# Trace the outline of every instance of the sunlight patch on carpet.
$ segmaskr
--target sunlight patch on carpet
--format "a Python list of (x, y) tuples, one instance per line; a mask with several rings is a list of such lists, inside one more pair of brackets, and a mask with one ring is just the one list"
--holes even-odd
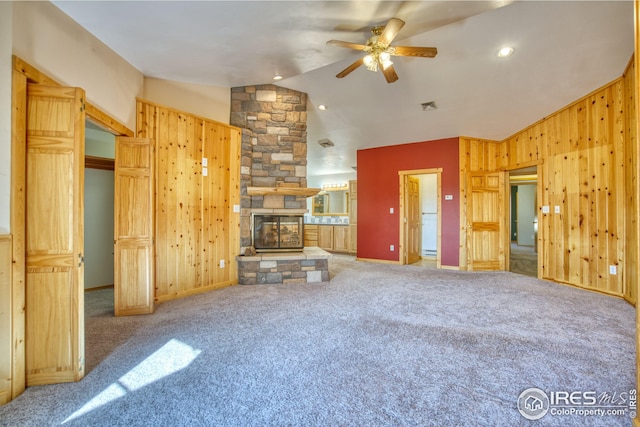
[(132, 392), (181, 370), (185, 368), (197, 358), (201, 351), (175, 339), (171, 340), (113, 383), (65, 420), (63, 424), (124, 396), (128, 393)]

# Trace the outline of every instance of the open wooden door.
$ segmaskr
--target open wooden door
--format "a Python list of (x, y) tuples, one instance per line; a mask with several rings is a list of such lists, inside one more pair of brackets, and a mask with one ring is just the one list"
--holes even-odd
[(154, 313), (155, 284), (154, 241), (154, 147), (152, 139), (119, 137), (116, 140), (114, 179), (115, 210), (114, 215), (114, 310), (116, 316), (145, 314)]
[(420, 179), (412, 176), (406, 176), (407, 182), (405, 187), (407, 192), (407, 212), (406, 210), (407, 220), (406, 226), (407, 234), (406, 247), (407, 251), (406, 260), (409, 265), (420, 260), (421, 242), (421, 217), (420, 194)]
[(26, 384), (29, 386), (81, 380), (84, 375), (84, 226), (83, 222), (84, 168), (84, 91), (76, 88), (54, 87), (29, 84), (27, 94), (26, 211), (26, 323), (25, 348)]
[(505, 221), (508, 216), (505, 215), (504, 172), (480, 172), (470, 174), (468, 182), (469, 187), (468, 212), (467, 241), (468, 266), (470, 270), (504, 270), (506, 256), (505, 247), (507, 227)]

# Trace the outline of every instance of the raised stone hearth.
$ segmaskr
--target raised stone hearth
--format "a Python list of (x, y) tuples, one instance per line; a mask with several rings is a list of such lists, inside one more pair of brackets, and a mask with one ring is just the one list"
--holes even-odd
[(288, 253), (264, 253), (251, 256), (238, 256), (236, 259), (238, 263), (238, 282), (245, 285), (266, 284), (296, 284), (329, 282), (329, 276), (328, 263), (333, 255), (317, 247), (306, 247), (302, 252)]

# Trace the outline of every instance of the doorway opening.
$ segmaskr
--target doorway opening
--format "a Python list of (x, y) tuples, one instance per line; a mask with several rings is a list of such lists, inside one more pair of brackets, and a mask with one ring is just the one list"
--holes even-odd
[(407, 264), (424, 267), (441, 268), (441, 194), (440, 183), (442, 168), (420, 170), (400, 171), (400, 215), (401, 220), (400, 227), (400, 264)]
[(84, 278), (85, 300), (85, 316), (114, 315), (114, 183), (115, 135), (87, 118), (85, 122), (85, 183), (84, 196), (85, 206), (84, 213), (85, 253)]
[(538, 180), (537, 165), (527, 168), (512, 170), (509, 174), (509, 188), (510, 232), (509, 271), (533, 277), (538, 277), (538, 220), (537, 216), (538, 206), (537, 198), (538, 186)]

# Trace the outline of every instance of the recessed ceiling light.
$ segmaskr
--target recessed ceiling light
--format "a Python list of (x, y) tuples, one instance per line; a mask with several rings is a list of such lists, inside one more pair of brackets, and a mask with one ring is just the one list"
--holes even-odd
[(284, 79), (283, 78), (283, 76), (281, 75), (275, 75), (273, 78), (273, 80), (277, 80), (276, 81)]
[(502, 47), (498, 52), (498, 56), (501, 57), (508, 57), (512, 55), (514, 51), (514, 48), (510, 47)]
[(320, 104), (318, 107), (319, 110), (323, 111), (327, 110), (327, 106), (323, 104)]

